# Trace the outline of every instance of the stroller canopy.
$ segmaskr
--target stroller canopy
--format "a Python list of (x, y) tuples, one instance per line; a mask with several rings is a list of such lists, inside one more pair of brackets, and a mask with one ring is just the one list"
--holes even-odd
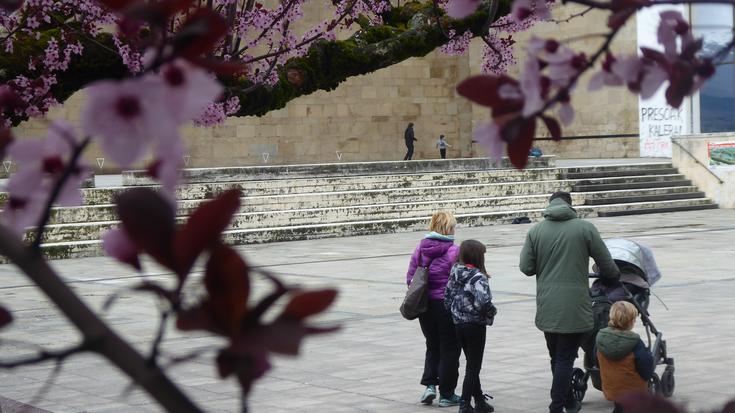
[[(661, 274), (657, 266), (652, 252), (649, 248), (634, 241), (621, 238), (612, 238), (604, 241), (613, 259), (617, 261), (622, 261), (635, 266), (640, 269), (645, 278), (645, 280), (649, 286), (653, 285), (661, 278)], [(623, 274), (621, 280), (633, 284), (638, 284), (635, 279), (622, 279), (625, 278), (630, 278), (631, 275)], [(641, 285), (641, 287), (648, 288), (648, 286)]]

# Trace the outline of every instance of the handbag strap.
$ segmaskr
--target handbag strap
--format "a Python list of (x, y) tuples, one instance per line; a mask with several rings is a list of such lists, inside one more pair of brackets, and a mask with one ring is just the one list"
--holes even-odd
[(423, 265), (421, 264), (423, 256), (423, 255), (420, 251), (419, 253), (419, 260), (418, 258), (419, 263), (419, 267), (429, 268), (431, 264), (435, 258), (431, 258), (431, 259), (427, 265)]

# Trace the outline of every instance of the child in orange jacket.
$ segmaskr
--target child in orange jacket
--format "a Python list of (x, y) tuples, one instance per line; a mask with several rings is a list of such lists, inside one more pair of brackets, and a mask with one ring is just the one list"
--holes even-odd
[(647, 391), (647, 381), (653, 376), (655, 365), (652, 355), (638, 335), (632, 331), (638, 314), (636, 307), (628, 301), (618, 301), (612, 305), (609, 316), (609, 327), (599, 331), (596, 338), (597, 351), (602, 383), (602, 388), (605, 398), (616, 403), (613, 413), (622, 413), (622, 408), (616, 401), (625, 394), (635, 391)]

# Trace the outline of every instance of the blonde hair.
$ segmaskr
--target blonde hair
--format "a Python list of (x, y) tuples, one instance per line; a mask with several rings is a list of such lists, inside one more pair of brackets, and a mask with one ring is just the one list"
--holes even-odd
[(430, 222), (429, 231), (436, 232), (443, 235), (449, 235), (454, 233), (454, 229), (456, 225), (456, 220), (451, 212), (440, 211), (433, 214)]
[(630, 330), (633, 328), (636, 319), (638, 315), (638, 311), (632, 303), (625, 301), (618, 301), (613, 304), (610, 310), (609, 317), (609, 321), (608, 326), (620, 330)]

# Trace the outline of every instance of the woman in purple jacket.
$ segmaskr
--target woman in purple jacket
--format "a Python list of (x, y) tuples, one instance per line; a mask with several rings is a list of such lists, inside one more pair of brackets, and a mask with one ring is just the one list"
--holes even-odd
[(440, 393), (439, 407), (457, 406), (461, 398), (454, 393), (458, 378), (459, 357), (461, 352), (456, 336), (451, 315), (446, 309), (443, 301), (445, 287), (448, 281), (451, 268), (457, 258), (458, 248), (454, 243), (454, 230), (457, 222), (451, 213), (442, 211), (433, 214), (430, 225), (430, 231), (420, 243), (412, 255), (407, 274), (407, 282), (409, 285), (418, 266), (429, 266), (429, 302), (427, 311), (419, 316), (420, 325), (426, 340), (426, 350), (424, 370), (421, 382), (426, 388), (419, 401), (424, 404), (431, 404), (437, 396), (436, 388), (438, 384)]

